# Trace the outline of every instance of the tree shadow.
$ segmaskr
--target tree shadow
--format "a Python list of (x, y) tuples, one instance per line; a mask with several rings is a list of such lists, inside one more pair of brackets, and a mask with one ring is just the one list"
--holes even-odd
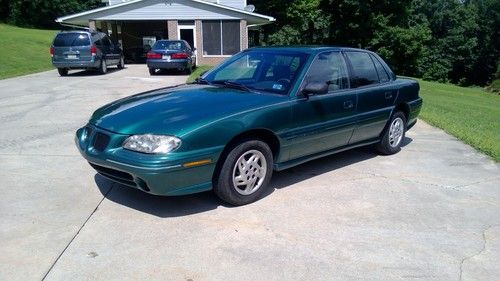
[[(96, 174), (94, 179), (101, 193), (108, 199), (121, 205), (162, 218), (184, 216), (214, 210), (220, 206), (230, 208), (234, 207), (223, 202), (219, 199), (211, 192), (206, 192), (190, 195), (170, 197), (156, 196), (111, 181), (98, 174)], [(270, 187), (263, 197), (268, 196), (278, 190), (301, 182), (317, 176), (361, 162), (366, 161), (379, 156), (371, 146), (346, 151), (308, 162), (286, 170), (274, 173), (270, 183)], [(404, 147), (413, 140), (407, 137), (404, 141)]]

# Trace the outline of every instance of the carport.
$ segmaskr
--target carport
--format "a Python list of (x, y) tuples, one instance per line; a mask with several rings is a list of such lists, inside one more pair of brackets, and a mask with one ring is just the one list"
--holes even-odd
[(242, 50), (248, 48), (248, 31), (260, 26), (274, 22), (274, 18), (252, 12), (244, 0), (221, 0), (216, 3), (198, 0), (171, 0), (167, 1), (151, 0), (134, 0), (116, 4), (111, 0), (109, 6), (59, 18), (56, 21), (64, 25), (80, 26), (105, 32), (122, 45), (127, 59), (135, 61), (140, 61), (144, 59), (144, 55), (157, 39), (186, 40), (196, 51), (198, 64), (216, 64)]

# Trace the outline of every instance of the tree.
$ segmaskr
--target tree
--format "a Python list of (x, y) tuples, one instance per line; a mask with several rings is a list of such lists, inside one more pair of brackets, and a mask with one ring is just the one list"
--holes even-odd
[(55, 28), (59, 27), (59, 24), (55, 23), (55, 19), (62, 16), (79, 12), (101, 6), (102, 4), (100, 0), (13, 0), (9, 2), (9, 12), (8, 21), (13, 24), (20, 26), (30, 27), (51, 28)]

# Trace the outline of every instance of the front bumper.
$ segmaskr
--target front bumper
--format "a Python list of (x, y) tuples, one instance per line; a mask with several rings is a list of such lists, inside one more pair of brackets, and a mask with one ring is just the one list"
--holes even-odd
[[(210, 190), (212, 186), (212, 178), (217, 160), (223, 148), (219, 147), (188, 152), (173, 152), (166, 155), (152, 155), (140, 153), (123, 149), (121, 145), (128, 135), (114, 133), (92, 125), (88, 125), (76, 131), (75, 143), (78, 149), (82, 155), (98, 173), (111, 180), (152, 194), (169, 196), (189, 194)], [(187, 168), (183, 165), (203, 159), (211, 159), (210, 163)]]

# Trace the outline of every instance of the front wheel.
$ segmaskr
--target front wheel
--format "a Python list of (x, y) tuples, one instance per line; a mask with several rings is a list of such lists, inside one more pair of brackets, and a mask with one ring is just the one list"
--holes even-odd
[(248, 140), (236, 146), (232, 149), (224, 160), (219, 172), (214, 178), (214, 191), (222, 200), (230, 204), (238, 206), (251, 203), (259, 199), (265, 191), (271, 178), (273, 170), (273, 158), (271, 150), (267, 144), (258, 140)]
[(395, 154), (401, 150), (401, 145), (405, 137), (406, 127), (406, 118), (403, 112), (399, 111), (393, 114), (385, 130), (381, 140), (376, 146), (377, 150), (382, 154), (389, 155)]

